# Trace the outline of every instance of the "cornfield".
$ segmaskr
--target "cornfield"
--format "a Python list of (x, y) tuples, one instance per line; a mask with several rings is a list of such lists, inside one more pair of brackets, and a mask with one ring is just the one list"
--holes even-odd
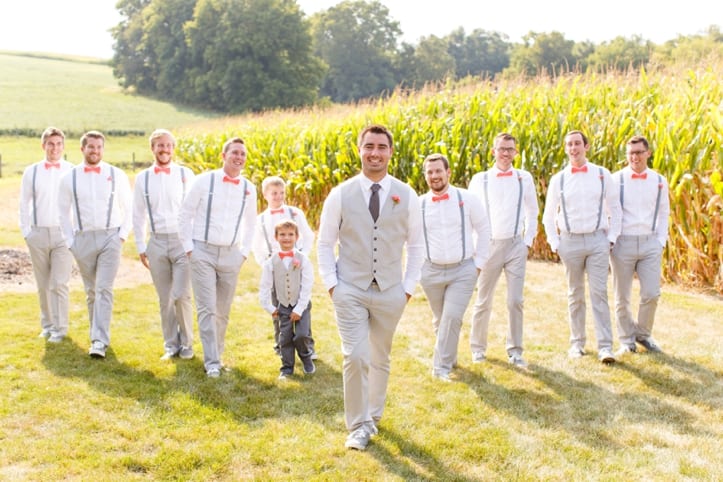
[[(560, 77), (444, 85), (418, 93), (395, 92), (388, 98), (365, 104), (297, 112), (279, 112), (230, 120), (181, 134), (178, 157), (197, 170), (219, 167), (221, 145), (228, 137), (241, 136), (250, 148), (245, 174), (258, 185), (268, 175), (280, 175), (289, 182), (288, 202), (305, 210), (312, 224), (317, 223), (322, 204), (330, 189), (358, 172), (360, 164), (355, 146), (357, 133), (369, 122), (385, 124), (395, 135), (395, 153), (389, 171), (421, 192), (427, 190), (421, 168), (423, 158), (437, 151), (450, 158), (453, 184), (465, 187), (473, 174), (492, 166), (491, 147), (496, 133), (509, 132), (517, 138), (519, 151), (515, 166), (529, 170), (536, 181), (541, 214), (549, 178), (566, 163), (562, 140), (568, 130), (579, 129), (587, 133), (592, 145), (587, 158), (614, 171), (624, 166), (626, 140), (637, 133), (646, 136), (652, 144), (651, 167), (667, 177), (670, 184), (671, 209), (670, 240), (664, 254), (664, 277), (677, 283), (723, 291), (723, 187), (721, 157), (723, 142), (723, 60), (703, 67), (601, 74), (571, 74)], [(541, 226), (530, 254), (535, 259), (554, 259)]]

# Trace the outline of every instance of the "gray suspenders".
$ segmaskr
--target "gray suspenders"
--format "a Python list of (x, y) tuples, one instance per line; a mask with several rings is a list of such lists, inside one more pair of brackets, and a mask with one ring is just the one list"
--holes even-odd
[[(76, 216), (78, 224), (78, 230), (83, 231), (82, 223), (80, 213), (77, 192), (77, 168), (72, 171), (72, 181), (74, 199), (76, 211)], [(110, 225), (113, 203), (115, 192), (115, 168), (110, 165), (111, 180), (112, 184), (109, 199), (107, 211), (107, 216), (106, 229), (108, 229)]]
[[(513, 237), (517, 236), (521, 211), (521, 205), (523, 192), (522, 177), (520, 173), (513, 169), (513, 171), (517, 177), (519, 189), (515, 225)], [(487, 171), (483, 173), (483, 184), (484, 196), (488, 217), (491, 218), (491, 214), (489, 202), (488, 189), (488, 173)]]
[[(657, 224), (657, 218), (659, 210), (662, 188), (662, 176), (658, 173), (658, 190), (652, 226), (652, 232), (655, 233)], [(621, 171), (620, 176), (620, 197), (621, 209), (624, 205), (624, 175)]]
[[(144, 196), (146, 203), (150, 224), (151, 228), (151, 232), (155, 234), (155, 227), (152, 212), (150, 201), (149, 192), (149, 177), (150, 169), (145, 171), (144, 188)], [(185, 198), (186, 190), (186, 184), (185, 171), (183, 167), (180, 167), (180, 172), (182, 184), (183, 191), (183, 195), (182, 199)]]
[[(461, 262), (465, 260), (466, 248), (465, 223), (464, 214), (464, 204), (462, 201), (459, 189), (456, 189), (458, 203), (460, 212), (461, 224), (462, 250), (462, 255), (460, 261)], [(427, 232), (427, 227), (425, 214), (426, 202), (426, 196), (422, 201), (421, 210), (422, 208), (423, 231), (424, 235), (427, 258), (431, 263), (431, 261)]]
[[(267, 247), (268, 257), (272, 256), (272, 248), (267, 230), (265, 224), (266, 214), (264, 213), (261, 217), (261, 227), (265, 242)], [(288, 213), (289, 219), (293, 220), (294, 215), (291, 207), (288, 207)]]
[[(206, 217), (206, 221), (204, 238), (204, 242), (208, 243), (208, 235), (210, 223), (210, 219), (213, 195), (214, 195), (214, 186), (215, 174), (211, 174), (210, 179), (210, 184), (207, 208)], [(247, 193), (246, 195), (247, 180), (244, 179), (243, 187), (244, 193), (241, 207), (236, 224), (233, 238), (229, 246), (233, 246), (235, 242), (238, 232), (238, 230), (246, 204)]]
[[(564, 170), (560, 174), (560, 187), (561, 205), (566, 228), (567, 232), (571, 233), (566, 207), (565, 199), (564, 194)], [(598, 211), (597, 221), (595, 231), (599, 229), (601, 220), (603, 199), (604, 199), (604, 180), (603, 171), (602, 167), (598, 167), (601, 186), (601, 190)]]
[(36, 163), (33, 170), (32, 184), (33, 208), (33, 226), (36, 227), (37, 225), (37, 219), (36, 196), (36, 181), (37, 169), (38, 165)]

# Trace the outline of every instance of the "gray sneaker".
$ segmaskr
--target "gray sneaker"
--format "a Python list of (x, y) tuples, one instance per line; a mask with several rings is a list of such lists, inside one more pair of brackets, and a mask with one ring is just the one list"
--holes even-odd
[(38, 338), (42, 338), (46, 339), (50, 337), (51, 336), (51, 332), (48, 330), (44, 329), (39, 333)]
[(582, 358), (585, 354), (584, 350), (581, 349), (573, 346), (568, 351), (568, 357), (571, 359), (577, 359)]
[(160, 357), (160, 360), (166, 361), (171, 359), (177, 356), (178, 354), (178, 350), (166, 350), (164, 354)]
[(363, 425), (351, 432), (348, 436), (345, 443), (345, 447), (348, 448), (362, 451), (366, 449), (370, 440), (372, 434), (370, 430), (364, 425)]
[(207, 377), (210, 378), (219, 378), (220, 376), (220, 369), (216, 368), (210, 368), (206, 373)]
[(647, 351), (655, 353), (662, 353), (662, 350), (657, 343), (651, 336), (646, 338), (636, 338), (636, 342), (645, 348)]
[(479, 363), (483, 362), (486, 358), (485, 353), (481, 351), (477, 351), (472, 353), (472, 359), (473, 363)]
[(62, 342), (64, 338), (64, 336), (59, 334), (54, 334), (50, 336), (47, 341), (50, 343), (54, 343), (56, 344)]
[(315, 373), (316, 369), (315, 365), (311, 357), (309, 357), (302, 360), (304, 373), (309, 375)]
[(194, 353), (192, 348), (183, 346), (180, 350), (178, 354), (178, 356), (182, 359), (186, 360), (193, 359), (194, 357)]
[(93, 341), (89, 350), (89, 355), (94, 358), (106, 358), (106, 351), (107, 347), (101, 341), (96, 340)]

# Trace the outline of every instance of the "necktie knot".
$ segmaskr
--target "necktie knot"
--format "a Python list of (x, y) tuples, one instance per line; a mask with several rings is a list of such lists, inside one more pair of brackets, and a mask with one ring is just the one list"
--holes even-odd
[(511, 168), (510, 170), (502, 172), (499, 172), (497, 173), (497, 177), (505, 177), (512, 176), (513, 172)]
[(277, 209), (271, 209), (270, 212), (271, 215), (278, 214), (282, 214), (284, 213), (284, 209), (283, 208), (279, 208)]
[(86, 173), (93, 172), (99, 174), (100, 174), (101, 170), (100, 166), (85, 166), (84, 168), (84, 172)]
[(633, 173), (631, 177), (633, 178), (631, 179), (638, 179), (645, 180), (647, 177), (647, 173)]
[(571, 171), (573, 174), (578, 173), (586, 173), (588, 170), (587, 165), (584, 165), (580, 167), (571, 166)]
[(285, 258), (286, 257), (293, 257), (293, 251), (280, 251), (278, 254), (281, 259)]
[(440, 201), (449, 199), (449, 193), (447, 193), (437, 196), (432, 196), (432, 201), (434, 202), (438, 202)]
[(170, 167), (156, 166), (155, 166), (154, 170), (155, 174), (157, 174), (161, 173), (170, 174)]
[(45, 169), (47, 170), (53, 168), (55, 168), (59, 169), (60, 167), (60, 163), (58, 162), (45, 162)]
[(223, 182), (226, 183), (231, 183), (235, 185), (238, 185), (240, 181), (240, 179), (234, 179), (226, 175), (225, 175), (223, 179)]

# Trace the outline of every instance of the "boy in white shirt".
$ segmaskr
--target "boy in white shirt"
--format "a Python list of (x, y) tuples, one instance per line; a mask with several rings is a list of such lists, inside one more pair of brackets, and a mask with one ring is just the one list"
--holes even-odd
[(302, 361), (305, 374), (314, 374), (315, 368), (309, 347), (310, 331), (310, 322), (311, 294), (314, 277), (312, 264), (304, 253), (295, 248), (298, 237), (298, 227), (294, 221), (287, 220), (276, 224), (274, 237), (281, 249), (263, 263), (259, 291), (259, 299), (263, 308), (279, 321), (279, 346), (282, 362), (279, 379), (284, 380), (294, 373), (295, 357), (297, 353)]

